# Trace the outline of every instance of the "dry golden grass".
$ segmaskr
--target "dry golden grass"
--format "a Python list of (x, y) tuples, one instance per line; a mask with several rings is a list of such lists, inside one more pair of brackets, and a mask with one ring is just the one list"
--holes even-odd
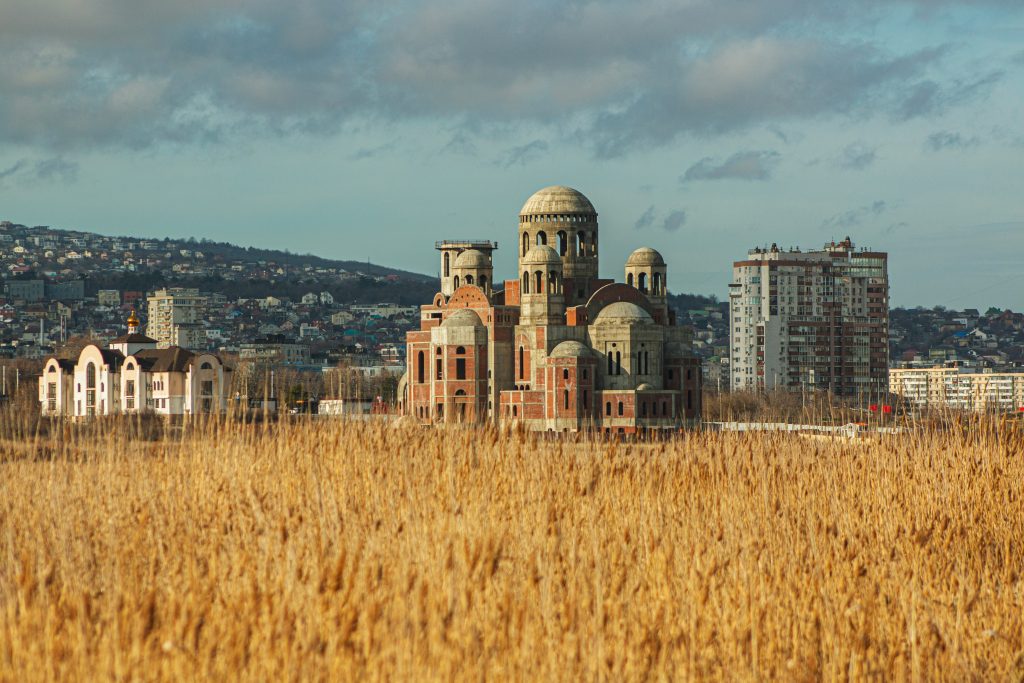
[(234, 424), (175, 432), (157, 440), (129, 440), (119, 423), (4, 439), (0, 448), (0, 680), (706, 680), (1019, 680), (1024, 672), (1024, 531), (1022, 439), (1016, 431), (930, 433), (867, 445), (794, 436), (695, 434), (667, 444), (571, 444), (485, 430), (427, 430), (356, 423), (317, 422), (266, 427)]

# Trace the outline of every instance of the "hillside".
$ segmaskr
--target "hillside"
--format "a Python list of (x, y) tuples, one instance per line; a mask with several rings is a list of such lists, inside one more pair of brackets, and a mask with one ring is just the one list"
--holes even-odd
[(231, 298), (275, 296), (297, 298), (310, 291), (328, 291), (339, 301), (354, 303), (389, 301), (399, 303), (418, 303), (429, 299), (436, 290), (436, 277), (364, 262), (330, 259), (315, 255), (249, 247), (204, 239), (148, 238), (100, 235), (96, 233), (39, 226), (30, 227), (4, 220), (0, 225), (0, 251), (6, 276), (13, 279), (44, 279), (51, 282), (85, 279), (85, 293), (91, 295), (101, 289), (115, 289), (123, 291), (145, 291), (168, 285), (193, 287), (221, 293)]

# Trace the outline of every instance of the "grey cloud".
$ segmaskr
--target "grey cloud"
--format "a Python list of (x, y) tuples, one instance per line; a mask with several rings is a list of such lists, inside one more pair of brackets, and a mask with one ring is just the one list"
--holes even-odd
[(667, 215), (663, 222), (663, 228), (665, 231), (672, 232), (678, 231), (686, 222), (687, 216), (686, 212), (682, 210), (676, 210)]
[(0, 180), (17, 175), (23, 171), (28, 165), (27, 160), (22, 159), (7, 168), (0, 171)]
[(1006, 74), (1002, 71), (995, 71), (970, 80), (955, 80), (948, 84), (942, 84), (933, 80), (922, 81), (913, 86), (895, 111), (895, 118), (903, 120), (940, 114), (956, 106), (988, 94), (991, 90)]
[[(81, 147), (147, 147), (163, 144), (208, 144), (258, 135), (333, 134), (351, 122), (421, 120), (537, 123), (561, 134), (574, 130), (598, 156), (611, 157), (667, 142), (682, 134), (715, 135), (749, 127), (831, 116), (890, 114), (897, 119), (932, 115), (986, 94), (1001, 74), (955, 79), (935, 75), (943, 49), (903, 53), (842, 39), (891, 11), (883, 0), (727, 0), (667, 3), (662, 0), (509, 3), (505, 0), (410, 1), (386, 7), (368, 0), (296, 0), (287, 4), (255, 0), (3, 0), (0, 13), (0, 143), (43, 146), (60, 150)], [(921, 10), (969, 3), (965, 0), (907, 0)], [(981, 0), (988, 6), (1014, 8), (1010, 0)], [(456, 134), (450, 152), (472, 148)]]
[(62, 157), (33, 160), (21, 159), (4, 169), (0, 169), (0, 185), (9, 180), (24, 184), (39, 182), (61, 181), (66, 183), (77, 180), (79, 169), (79, 163), (66, 160)]
[(980, 140), (977, 136), (965, 137), (960, 132), (942, 131), (938, 131), (929, 135), (925, 143), (925, 147), (932, 151), (940, 151), (950, 149), (963, 149), (980, 144)]
[(372, 158), (381, 154), (382, 153), (393, 150), (396, 145), (395, 140), (387, 143), (373, 147), (367, 148), (361, 148), (351, 155), (349, 159), (356, 160), (362, 160)]
[(477, 147), (468, 133), (464, 130), (457, 130), (452, 136), (442, 149), (443, 152), (467, 155), (475, 155), (477, 151)]
[(761, 181), (768, 180), (781, 159), (781, 155), (777, 152), (769, 150), (761, 151), (744, 151), (736, 153), (723, 162), (719, 163), (712, 158), (706, 157), (687, 169), (680, 179), (683, 183), (701, 180), (709, 180), (732, 179), (752, 181)]
[(648, 207), (642, 215), (638, 218), (634, 224), (634, 228), (638, 230), (648, 228), (654, 223), (655, 217), (655, 208), (653, 205)]
[(889, 207), (886, 201), (882, 200), (877, 200), (870, 204), (840, 213), (822, 222), (821, 228), (825, 229), (832, 228), (849, 228), (862, 225), (866, 220), (879, 217), (886, 212)]
[(857, 142), (849, 145), (845, 147), (838, 161), (838, 165), (842, 168), (852, 170), (862, 170), (873, 164), (877, 158), (877, 148), (869, 147), (865, 143)]
[(508, 150), (503, 159), (496, 162), (500, 165), (506, 168), (516, 165), (523, 165), (539, 158), (548, 150), (549, 146), (547, 142), (543, 140), (537, 139), (523, 145), (514, 147)]
[(1018, 65), (1024, 65), (1024, 49), (1011, 57), (1011, 63)]

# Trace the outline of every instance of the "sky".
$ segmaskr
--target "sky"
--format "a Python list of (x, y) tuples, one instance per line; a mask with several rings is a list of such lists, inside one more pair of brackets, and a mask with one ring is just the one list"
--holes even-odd
[(1024, 8), (1020, 0), (657, 0), (541, 2), (530, 0), (369, 1), (313, 0), (1, 0), (0, 5), (0, 220), (112, 234), (205, 238), (437, 273), (436, 239), (496, 239), (496, 277), (514, 277), (516, 215), (530, 193), (549, 184), (571, 185), (588, 196), (599, 212), (602, 276), (622, 278), (622, 262), (638, 246), (656, 247), (668, 260), (671, 291), (725, 296), (733, 262), (757, 245), (813, 249), (848, 235), (860, 246), (888, 252), (892, 305), (1024, 309)]

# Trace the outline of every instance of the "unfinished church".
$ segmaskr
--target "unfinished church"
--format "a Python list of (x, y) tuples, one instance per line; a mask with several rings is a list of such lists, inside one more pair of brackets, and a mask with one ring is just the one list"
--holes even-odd
[(498, 244), (490, 241), (437, 241), (441, 257), (441, 289), (430, 304), (421, 307), (421, 329), (407, 333), (407, 371), (399, 386), (400, 409), (425, 424), (438, 421), (517, 422), (529, 430), (564, 432), (599, 430), (609, 433), (632, 433), (679, 429), (699, 422), (701, 378), (699, 359), (692, 354), (690, 329), (678, 326), (667, 302), (667, 265), (657, 250), (640, 247), (626, 260), (623, 284), (599, 277), (598, 213), (586, 196), (570, 187), (554, 186), (540, 190), (528, 199), (520, 212), (517, 241), (519, 278), (503, 281), (500, 290), (493, 276), (492, 254)]

